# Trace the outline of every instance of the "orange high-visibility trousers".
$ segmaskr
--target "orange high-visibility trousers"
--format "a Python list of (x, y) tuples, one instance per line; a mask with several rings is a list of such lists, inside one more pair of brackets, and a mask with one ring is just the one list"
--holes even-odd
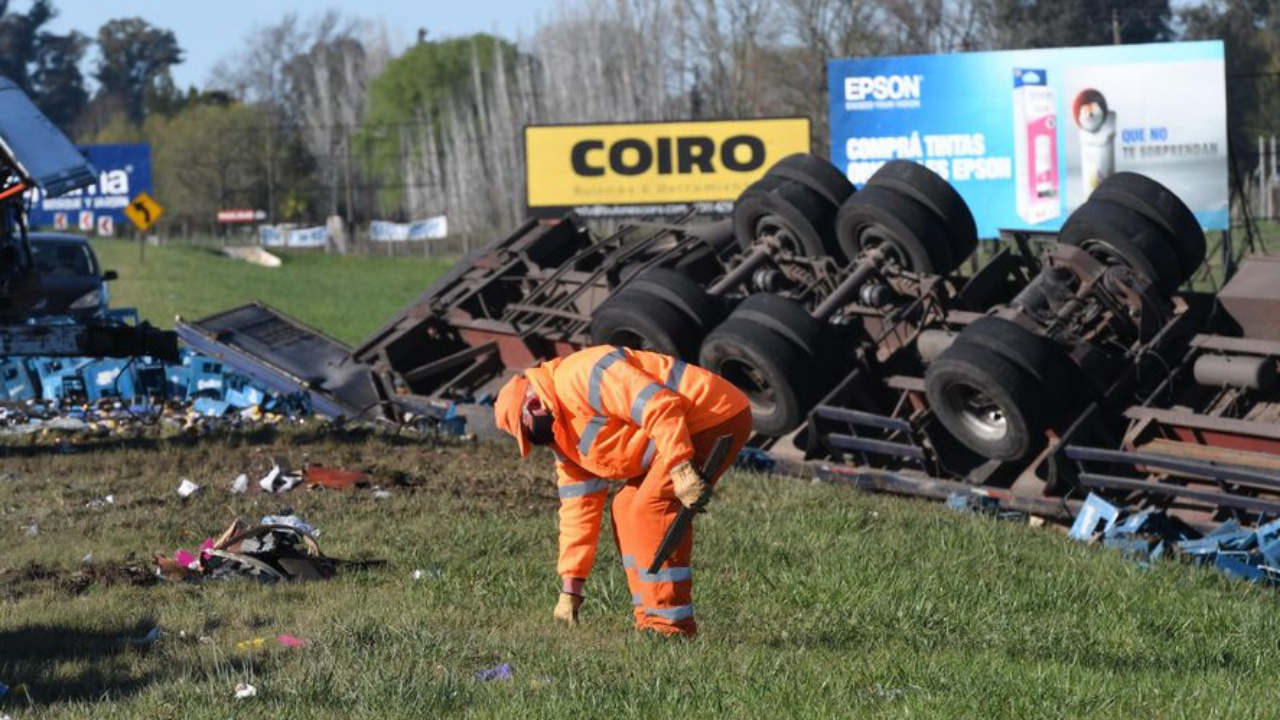
[[(614, 496), (611, 513), (615, 535), (632, 595), (637, 629), (658, 631), (664, 634), (682, 634), (692, 637), (697, 631), (692, 602), (692, 572), (691, 561), (693, 541), (692, 527), (656, 574), (649, 574), (648, 569), (668, 529), (682, 505), (675, 496), (672, 480), (659, 466), (649, 473), (631, 480)], [(727, 434), (733, 437), (732, 448), (722, 466), (714, 470), (707, 479), (713, 486), (732, 463), (749, 438), (752, 427), (751, 412), (747, 409), (716, 425), (690, 436), (694, 449), (693, 465), (700, 470), (716, 439)]]

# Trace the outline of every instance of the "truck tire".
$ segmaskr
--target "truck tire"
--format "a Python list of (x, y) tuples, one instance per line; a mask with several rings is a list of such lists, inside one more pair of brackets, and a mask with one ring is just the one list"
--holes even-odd
[(1187, 277), (1172, 245), (1171, 237), (1155, 223), (1139, 213), (1108, 201), (1091, 199), (1075, 210), (1066, 220), (1059, 234), (1059, 243), (1079, 247), (1106, 264), (1122, 264), (1147, 278), (1166, 295), (1172, 295)]
[(688, 360), (696, 357), (703, 333), (698, 324), (672, 305), (646, 292), (635, 292), (624, 289), (602, 304), (593, 314), (589, 329), (590, 336), (595, 343), (622, 346), (637, 349), (654, 351)]
[(704, 336), (722, 320), (724, 315), (720, 301), (710, 296), (698, 282), (677, 270), (662, 268), (652, 268), (633, 280), (622, 292), (630, 294), (644, 294), (662, 301), (678, 310), (696, 330), (699, 339)]
[(822, 196), (800, 183), (775, 176), (765, 176), (747, 188), (735, 202), (733, 214), (735, 234), (741, 247), (748, 252), (753, 248), (759, 237), (773, 233), (790, 252), (807, 257), (819, 257), (830, 254), (834, 246), (828, 242), (834, 235), (835, 210)]
[(958, 265), (953, 258), (945, 224), (942, 219), (916, 200), (884, 187), (868, 184), (843, 204), (837, 217), (836, 234), (841, 249), (851, 261), (872, 246), (886, 248), (902, 269), (922, 274), (947, 274)]
[(799, 182), (819, 194), (837, 209), (850, 196), (855, 192), (855, 188), (845, 175), (829, 162), (817, 156), (803, 153), (797, 153), (781, 159), (766, 172), (766, 176), (773, 176)]
[(755, 293), (744, 300), (733, 310), (732, 317), (737, 319), (768, 327), (801, 349), (809, 356), (816, 356), (820, 354), (820, 345), (825, 327), (824, 323), (816, 319), (801, 305), (787, 298), (769, 293)]
[(886, 163), (869, 178), (867, 184), (887, 188), (911, 198), (926, 207), (946, 224), (952, 257), (957, 267), (976, 250), (978, 238), (975, 219), (963, 198), (947, 181), (922, 164), (907, 160), (893, 160)]
[(780, 437), (800, 426), (806, 418), (816, 394), (814, 356), (768, 325), (763, 325), (735, 314), (710, 333), (703, 343), (699, 357), (699, 365), (725, 378), (745, 393), (750, 401), (755, 432), (771, 437)]
[(1137, 212), (1158, 225), (1173, 239), (1173, 247), (1178, 256), (1184, 276), (1188, 278), (1194, 275), (1204, 261), (1206, 250), (1206, 239), (1198, 220), (1186, 204), (1166, 187), (1152, 179), (1140, 174), (1126, 171), (1116, 173), (1103, 180), (1090, 196), (1090, 200), (1104, 200)]
[(955, 342), (930, 364), (925, 374), (925, 390), (932, 411), (941, 423), (957, 440), (982, 457), (999, 461), (1018, 461), (1029, 457), (1039, 450), (1045, 442), (1046, 414), (1042, 389), (1026, 371), (994, 350), (969, 343)]
[(1063, 352), (1052, 340), (1038, 335), (1012, 321), (992, 316), (984, 316), (964, 327), (957, 337), (956, 342), (987, 348), (1024, 370), (1042, 388), (1043, 392), (1055, 405), (1066, 382), (1067, 360)]

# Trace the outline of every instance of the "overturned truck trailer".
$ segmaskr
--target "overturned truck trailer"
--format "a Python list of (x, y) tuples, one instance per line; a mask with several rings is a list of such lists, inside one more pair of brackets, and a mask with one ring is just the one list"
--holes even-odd
[[(512, 372), (588, 344), (607, 343), (664, 351), (721, 373), (749, 394), (756, 426), (755, 445), (807, 463), (819, 473), (874, 489), (930, 496), (975, 488), (1039, 515), (1066, 520), (1089, 488), (1130, 503), (1168, 506), (1204, 521), (1267, 512), (1275, 458), (1269, 422), (1277, 341), (1252, 325), (1277, 311), (1252, 265), (1218, 297), (1178, 290), (1204, 259), (1204, 235), (1185, 206), (1164, 187), (1128, 172), (1114, 176), (1071, 216), (1059, 237), (1035, 238), (1015, 232), (987, 262), (962, 273), (977, 244), (972, 215), (952, 187), (922, 166), (901, 160), (887, 164), (857, 191), (836, 169), (818, 158), (800, 155), (783, 159), (738, 199), (732, 220), (712, 224), (636, 222), (598, 239), (572, 214), (554, 223), (527, 223), (502, 240), (471, 254), (364, 342), (334, 362), (354, 369), (374, 387), (380, 414), (394, 419), (401, 403), (484, 400)], [(1227, 459), (1224, 448), (1241, 448), (1224, 427), (1248, 438), (1245, 455)], [(1175, 455), (1176, 468), (1151, 453)]]

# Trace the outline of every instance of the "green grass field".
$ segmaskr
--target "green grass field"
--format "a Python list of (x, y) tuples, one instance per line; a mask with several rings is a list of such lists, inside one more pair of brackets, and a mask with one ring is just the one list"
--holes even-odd
[(147, 247), (143, 258), (136, 242), (94, 239), (93, 243), (104, 269), (117, 270), (121, 279), (110, 284), (112, 307), (137, 307), (142, 318), (162, 327), (172, 327), (175, 314), (192, 320), (258, 299), (321, 329), (348, 344), (358, 343), (453, 264), (453, 260), (440, 259), (339, 256), (308, 252), (285, 253), (283, 267), (272, 269), (225, 257), (215, 248), (187, 245)]
[[(959, 514), (925, 502), (862, 494), (849, 488), (738, 474), (725, 478), (711, 513), (698, 520), (695, 597), (703, 636), (692, 642), (659, 642), (630, 631), (630, 596), (607, 530), (580, 628), (557, 628), (549, 618), (557, 594), (555, 493), (549, 454), (519, 463), (507, 444), (409, 440), (360, 430), (340, 432), (313, 422), (300, 429), (72, 446), (73, 453), (40, 439), (0, 440), (0, 683), (26, 687), (0, 698), (0, 716), (181, 718), (590, 717), (1269, 717), (1280, 703), (1280, 594), (1172, 561), (1144, 570), (1113, 552), (1068, 541), (1060, 532)], [(136, 244), (94, 241), (106, 267), (120, 271), (112, 304), (138, 306), (146, 318), (165, 324), (177, 312), (193, 318), (259, 298), (354, 343), (423, 289), (445, 266), (420, 260), (292, 255), (280, 271), (258, 268), (191, 247), (151, 247), (140, 266)], [(241, 583), (136, 584), (122, 567), (151, 568), (150, 554), (194, 547), (238, 516), (253, 519), (290, 508), (322, 529), (322, 547), (337, 558), (388, 560), (386, 567), (344, 573), (331, 582), (280, 588)], [(260, 478), (274, 457), (370, 470), (393, 494), (380, 501), (368, 490), (232, 496), (226, 490), (239, 472)], [(236, 644), (283, 633), (305, 638), (309, 647), (240, 650)], [(155, 646), (139, 652), (127, 641), (158, 625), (164, 634)], [(512, 679), (482, 683), (475, 672), (506, 663)], [(174, 492), (183, 476), (206, 487), (187, 502)], [(258, 687), (257, 698), (234, 701), (233, 688), (244, 681)], [(85, 507), (110, 493), (115, 504)]]
[[(612, 542), (604, 542), (579, 629), (553, 625), (556, 502), (549, 454), (519, 463), (505, 444), (432, 444), (387, 437), (336, 436), (315, 428), (248, 440), (237, 436), (58, 453), (46, 446), (8, 447), (3, 467), (17, 477), (0, 482), (0, 682), (27, 687), (0, 700), (0, 713), (15, 717), (510, 717), (1263, 717), (1273, 715), (1280, 693), (1280, 619), (1275, 592), (1171, 562), (1143, 570), (1110, 551), (1067, 541), (1059, 532), (955, 513), (931, 504), (858, 493), (850, 488), (739, 474), (726, 477), (711, 513), (699, 520), (694, 592), (703, 635), (689, 643), (638, 637), (629, 627), (629, 596)], [(138, 586), (120, 580), (119, 565), (147, 565), (150, 553), (194, 546), (238, 515), (253, 518), (289, 507), (322, 529), (321, 545), (336, 557), (386, 559), (386, 567), (345, 573), (329, 582), (280, 588), (235, 582)], [(239, 471), (258, 478), (273, 456), (370, 469), (385, 483), (401, 480), (385, 501), (364, 490), (233, 497), (226, 489)], [(237, 643), (284, 633), (307, 639), (307, 648), (238, 650)], [(149, 651), (134, 650), (127, 641), (158, 624), (164, 635)], [(510, 681), (480, 682), (474, 673), (506, 662), (513, 669)], [(187, 502), (174, 493), (184, 475), (207, 487)], [(258, 697), (237, 702), (231, 694), (240, 681), (256, 685)], [(74, 579), (92, 552), (95, 582)], [(115, 505), (84, 507), (111, 492)]]

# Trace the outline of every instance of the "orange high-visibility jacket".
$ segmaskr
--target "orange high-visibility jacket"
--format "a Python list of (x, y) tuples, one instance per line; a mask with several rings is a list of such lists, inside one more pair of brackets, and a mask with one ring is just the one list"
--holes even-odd
[(560, 549), (558, 573), (566, 577), (586, 578), (592, 566), (610, 480), (623, 481), (638, 477), (656, 467), (664, 477), (668, 468), (693, 457), (690, 435), (719, 424), (750, 407), (744, 394), (726, 380), (706, 370), (663, 354), (597, 345), (524, 371), (532, 387), (555, 417), (554, 427), (560, 507)]

